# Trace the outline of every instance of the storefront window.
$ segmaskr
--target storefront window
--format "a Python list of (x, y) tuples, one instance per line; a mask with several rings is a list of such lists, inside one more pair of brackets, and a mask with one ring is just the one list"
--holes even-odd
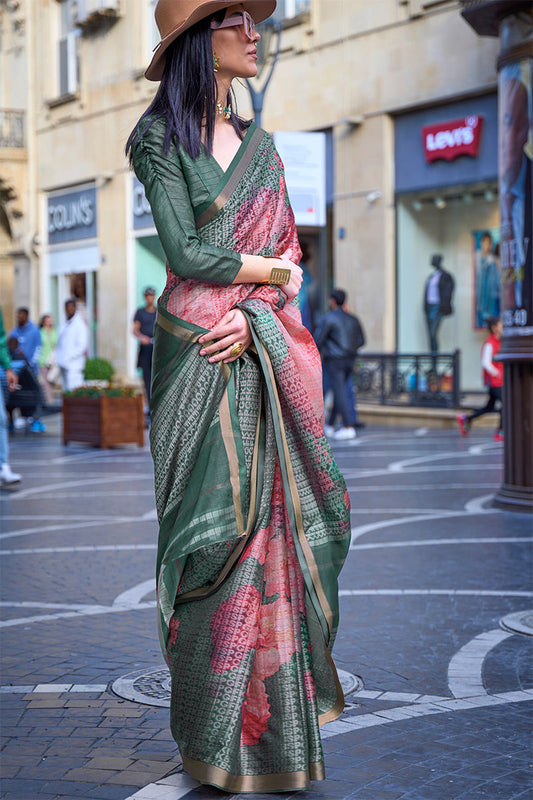
[(497, 169), (498, 114), (496, 94), (419, 110), (398, 117), (395, 126), (397, 253), (397, 348), (400, 353), (460, 352), (460, 387), (463, 392), (483, 390), (480, 363), (480, 350), (485, 337), (488, 317), (500, 315), (501, 291), (500, 235)]
[(274, 13), (274, 18), (279, 19), (289, 19), (309, 11), (310, 10), (311, 0), (278, 0), (276, 11)]
[[(438, 351), (444, 353), (461, 352), (461, 387), (463, 391), (481, 391), (480, 350), (486, 335), (487, 317), (500, 314), (499, 212), (496, 183), (483, 185), (431, 195), (420, 193), (404, 196), (397, 202), (397, 305), (398, 351), (404, 353), (431, 352), (434, 348), (431, 335), (435, 336)], [(448, 272), (454, 280), (450, 313), (445, 313), (434, 330), (427, 303), (430, 279), (439, 267), (436, 260), (439, 255), (440, 272)]]

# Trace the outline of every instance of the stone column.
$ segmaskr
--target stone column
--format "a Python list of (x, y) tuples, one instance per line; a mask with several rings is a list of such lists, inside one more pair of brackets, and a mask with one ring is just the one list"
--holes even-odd
[(533, 14), (530, 3), (519, 0), (462, 0), (463, 15), (480, 35), (499, 36), (501, 49), (497, 64), (499, 73), (499, 185), (501, 228), (501, 314), (504, 327), (500, 355), (504, 368), (503, 402), (504, 406), (504, 478), (494, 500), (495, 506), (508, 510), (533, 512), (533, 213), (532, 203), (533, 115), (532, 87), (533, 77)]

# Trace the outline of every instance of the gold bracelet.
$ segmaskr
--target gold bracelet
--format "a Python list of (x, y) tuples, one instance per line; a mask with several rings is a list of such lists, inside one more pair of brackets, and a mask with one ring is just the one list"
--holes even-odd
[(267, 284), (276, 285), (286, 285), (290, 282), (291, 276), (291, 270), (288, 268), (273, 267), (271, 271), (269, 278), (261, 283)]

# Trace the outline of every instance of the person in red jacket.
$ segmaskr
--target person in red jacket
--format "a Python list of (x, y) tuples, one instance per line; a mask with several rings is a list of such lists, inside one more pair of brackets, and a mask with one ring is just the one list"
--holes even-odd
[(493, 437), (495, 441), (503, 441), (502, 406), (503, 364), (495, 359), (501, 348), (502, 323), (499, 317), (490, 317), (486, 323), (490, 334), (482, 346), (481, 362), (484, 382), (488, 389), (488, 399), (485, 406), (467, 415), (463, 413), (457, 414), (457, 420), (462, 436), (467, 436), (473, 419), (494, 411), (497, 403), (499, 404), (499, 411), (500, 415), (499, 426)]

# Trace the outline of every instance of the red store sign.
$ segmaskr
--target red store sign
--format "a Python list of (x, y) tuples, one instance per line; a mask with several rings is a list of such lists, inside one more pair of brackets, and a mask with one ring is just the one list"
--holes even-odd
[(483, 122), (483, 116), (473, 115), (465, 118), (427, 126), (423, 126), (421, 130), (425, 157), (426, 161), (429, 163), (439, 159), (452, 160), (462, 155), (468, 155), (472, 157), (477, 157), (480, 145)]

